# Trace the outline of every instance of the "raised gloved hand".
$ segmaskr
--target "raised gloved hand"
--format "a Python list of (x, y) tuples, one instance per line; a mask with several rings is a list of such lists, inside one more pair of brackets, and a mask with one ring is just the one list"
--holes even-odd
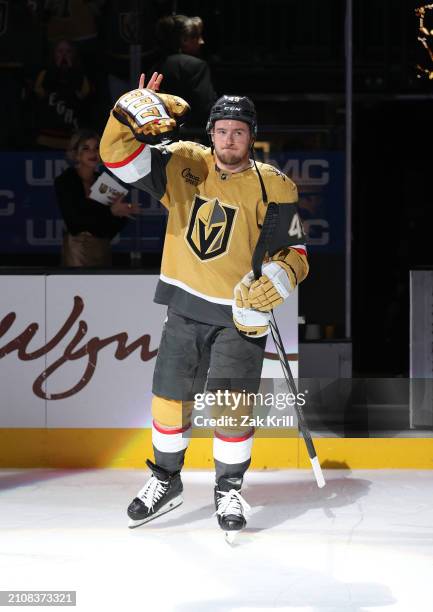
[(296, 279), (293, 271), (286, 263), (279, 261), (272, 261), (262, 265), (262, 276), (257, 280), (250, 284), (247, 299), (250, 308), (263, 312), (268, 312), (282, 303), (296, 286)]
[(184, 115), (190, 108), (187, 102), (178, 96), (158, 93), (150, 89), (136, 89), (121, 96), (116, 103), (112, 111), (116, 119), (130, 128), (137, 140), (150, 144), (157, 144), (169, 138), (168, 134), (175, 131), (178, 126), (178, 119)]

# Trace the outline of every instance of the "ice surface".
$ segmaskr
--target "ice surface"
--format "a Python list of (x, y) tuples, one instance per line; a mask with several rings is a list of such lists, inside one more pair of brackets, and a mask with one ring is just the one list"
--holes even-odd
[(0, 475), (0, 590), (77, 590), (77, 611), (114, 611), (238, 612), (275, 610), (364, 612), (382, 609), (405, 612), (428, 612), (433, 610), (433, 471), (370, 471), (326, 470), (327, 487), (319, 490), (310, 470), (248, 472), (243, 494), (253, 509), (247, 528), (231, 547), (227, 544), (213, 514), (213, 474), (209, 472), (184, 472), (184, 504), (174, 511), (136, 529), (129, 531), (125, 508), (147, 477), (142, 470), (1, 470)]

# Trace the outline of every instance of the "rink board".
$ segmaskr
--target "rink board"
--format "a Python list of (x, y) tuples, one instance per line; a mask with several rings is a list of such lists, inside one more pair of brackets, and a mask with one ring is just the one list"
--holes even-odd
[[(151, 429), (15, 429), (0, 429), (0, 468), (10, 467), (25, 468), (35, 467), (58, 468), (144, 468), (146, 457), (152, 457)], [(433, 469), (433, 439), (429, 438), (315, 438), (314, 444), (322, 466), (328, 469), (382, 469), (386, 468), (407, 469)], [(297, 438), (256, 438), (253, 446), (252, 469), (309, 468), (310, 464), (303, 439)], [(212, 452), (212, 438), (193, 438), (188, 449), (185, 468), (211, 469), (213, 465)]]
[[(0, 467), (67, 467), (71, 468), (114, 467), (143, 467), (145, 458), (152, 455), (150, 423), (151, 382), (165, 311), (164, 307), (154, 304), (152, 299), (158, 277), (147, 275), (56, 275), (0, 275), (0, 321), (5, 322), (0, 341), (0, 352), (11, 343), (15, 346), (0, 359)], [(316, 445), (319, 458), (325, 467), (374, 468), (433, 468), (433, 440), (420, 438), (366, 439), (317, 438)], [(253, 468), (306, 468), (309, 464), (303, 440), (295, 437), (267, 438), (256, 437), (253, 449)], [(287, 352), (291, 355), (293, 374), (297, 376), (297, 296), (296, 291), (277, 312)], [(186, 466), (192, 468), (212, 467), (212, 434), (207, 438), (193, 440), (187, 454)], [(262, 376), (272, 378), (281, 376), (279, 361), (267, 358)], [(266, 352), (276, 352), (269, 340)]]
[[(34, 467), (47, 466), (86, 467), (115, 465), (128, 467), (141, 466), (151, 451), (150, 442), (152, 379), (166, 308), (152, 302), (159, 276), (139, 274), (0, 274), (0, 466), (5, 467)], [(298, 336), (297, 317), (297, 294), (296, 290), (279, 310), (280, 327), (287, 351), (291, 357), (293, 373), (297, 377)], [(281, 377), (280, 363), (275, 359), (275, 349), (269, 340), (263, 373), (264, 377)], [(209, 466), (207, 450), (196, 455), (193, 449), (190, 462), (197, 467)], [(197, 446), (204, 448), (207, 442), (200, 441)]]
[[(67, 274), (42, 275), (0, 275), (0, 429), (23, 428), (134, 429), (151, 427), (152, 378), (167, 307), (154, 303), (153, 298), (158, 280), (157, 275)], [(296, 290), (279, 309), (278, 318), (286, 350), (293, 361), (293, 375), (297, 377), (298, 337), (297, 312), (298, 299)], [(281, 377), (281, 367), (276, 359), (265, 359), (263, 378)], [(270, 357), (276, 357), (275, 347), (269, 338), (266, 350)]]

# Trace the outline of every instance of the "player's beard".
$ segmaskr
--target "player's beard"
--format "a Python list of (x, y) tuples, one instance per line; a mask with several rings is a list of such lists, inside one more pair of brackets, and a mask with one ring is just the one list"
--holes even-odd
[(219, 150), (215, 149), (215, 152), (218, 160), (219, 160), (224, 164), (228, 166), (233, 166), (235, 167), (242, 163), (244, 160), (246, 165), (249, 158), (249, 149), (243, 155), (236, 151), (228, 149), (223, 150)]

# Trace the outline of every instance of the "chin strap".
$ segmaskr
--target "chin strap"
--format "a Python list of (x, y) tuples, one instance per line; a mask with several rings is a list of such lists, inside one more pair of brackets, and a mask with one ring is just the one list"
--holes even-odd
[(265, 205), (269, 204), (268, 203), (267, 193), (265, 187), (264, 182), (258, 168), (255, 157), (254, 150), (254, 146), (252, 145), (251, 149), (251, 153), (254, 165), (255, 168), (258, 176), (261, 188), (262, 194), (262, 199)]

